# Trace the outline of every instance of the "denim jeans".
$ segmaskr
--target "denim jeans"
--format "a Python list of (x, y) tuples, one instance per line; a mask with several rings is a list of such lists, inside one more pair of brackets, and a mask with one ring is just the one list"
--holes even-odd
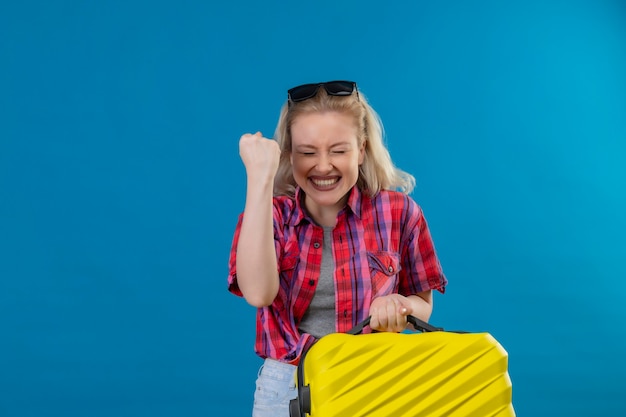
[(254, 397), (253, 417), (289, 417), (289, 404), (290, 400), (296, 398), (297, 394), (295, 378), (296, 366), (280, 362), (270, 359), (266, 359), (260, 369), (256, 383), (256, 389)]

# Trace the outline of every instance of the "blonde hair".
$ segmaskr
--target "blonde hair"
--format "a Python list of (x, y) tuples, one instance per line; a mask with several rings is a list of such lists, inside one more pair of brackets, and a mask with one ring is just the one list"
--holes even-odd
[(296, 187), (290, 160), (292, 149), (291, 127), (295, 119), (301, 114), (334, 111), (352, 116), (356, 122), (358, 133), (358, 147), (365, 143), (365, 154), (363, 162), (360, 166), (358, 179), (356, 184), (361, 191), (373, 196), (382, 190), (396, 190), (408, 194), (412, 192), (416, 181), (413, 176), (399, 169), (395, 166), (383, 141), (383, 127), (379, 116), (367, 102), (362, 92), (348, 96), (329, 96), (321, 87), (315, 97), (299, 102), (285, 103), (282, 107), (279, 119), (274, 136), (280, 146), (281, 154), (278, 168), (274, 183), (274, 195), (294, 196)]

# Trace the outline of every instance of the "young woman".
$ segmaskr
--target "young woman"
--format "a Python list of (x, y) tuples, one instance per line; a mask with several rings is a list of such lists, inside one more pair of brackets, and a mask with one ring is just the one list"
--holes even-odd
[(289, 400), (296, 397), (294, 374), (301, 353), (318, 339), (331, 332), (345, 332), (371, 315), (371, 330), (401, 332), (407, 325), (406, 316), (410, 314), (427, 321), (432, 313), (432, 290), (444, 292), (447, 282), (437, 257), (425, 218), (419, 206), (408, 195), (414, 187), (414, 178), (395, 167), (383, 142), (381, 122), (355, 83), (350, 81), (333, 81), (294, 87), (288, 91), (288, 99), (282, 108), (274, 140), (265, 138), (260, 133), (243, 135), (238, 145), (247, 174), (246, 204), (235, 231), (229, 263), (229, 291), (245, 298), (248, 303), (258, 308), (255, 352), (265, 360), (257, 380), (253, 417), (289, 416)]

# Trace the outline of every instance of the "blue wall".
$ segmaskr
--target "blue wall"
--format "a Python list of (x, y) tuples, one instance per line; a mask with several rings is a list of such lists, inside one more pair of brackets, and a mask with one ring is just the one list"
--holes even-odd
[(192, 1), (2, 2), (0, 14), (0, 415), (9, 417), (192, 416), (248, 416), (259, 359), (253, 354), (254, 310), (226, 291), (227, 260), (236, 217), (243, 208), (245, 178), (236, 143), (243, 132), (260, 130), (270, 137), (287, 88), (299, 83), (341, 78), (355, 79), (385, 122), (390, 150), (397, 164), (417, 177), (418, 185), (413, 195), (425, 211), (450, 284), (446, 294), (436, 296), (433, 323), (446, 327), (490, 332), (508, 349), (517, 414), (533, 416), (621, 415), (626, 413), (624, 308), (626, 236), (626, 5), (618, 1), (521, 1), (285, 2), (282, 6), (250, 1), (210, 2)]

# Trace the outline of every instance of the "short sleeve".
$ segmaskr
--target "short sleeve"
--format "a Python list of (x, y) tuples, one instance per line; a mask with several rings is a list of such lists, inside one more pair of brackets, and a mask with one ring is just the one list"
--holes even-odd
[[(237, 252), (237, 247), (244, 214), (242, 213), (238, 216), (238, 220), (232, 241), (228, 265), (229, 271), (227, 280), (228, 286), (228, 290), (235, 295), (242, 297), (243, 295), (238, 285), (237, 280), (236, 262)], [(274, 199), (273, 219), (274, 227), (274, 243), (278, 261), (281, 258), (283, 250), (281, 245), (282, 237), (282, 228), (278, 226), (282, 224), (282, 219), (281, 212), (278, 208), (276, 199)], [(280, 262), (277, 262), (278, 266), (278, 270), (280, 270)]]
[(405, 239), (401, 256), (402, 266), (399, 291), (403, 295), (410, 295), (429, 290), (436, 290), (444, 294), (448, 281), (445, 276), (438, 258), (426, 219), (421, 208), (412, 200), (408, 198), (409, 206), (406, 222), (408, 226), (403, 235)]
[(228, 290), (232, 293), (238, 296), (242, 297), (243, 295), (239, 288), (237, 281), (236, 267), (236, 263), (237, 247), (241, 226), (243, 218), (243, 213), (239, 215), (239, 216), (235, 231), (232, 242), (229, 259), (229, 263), (228, 286)]

